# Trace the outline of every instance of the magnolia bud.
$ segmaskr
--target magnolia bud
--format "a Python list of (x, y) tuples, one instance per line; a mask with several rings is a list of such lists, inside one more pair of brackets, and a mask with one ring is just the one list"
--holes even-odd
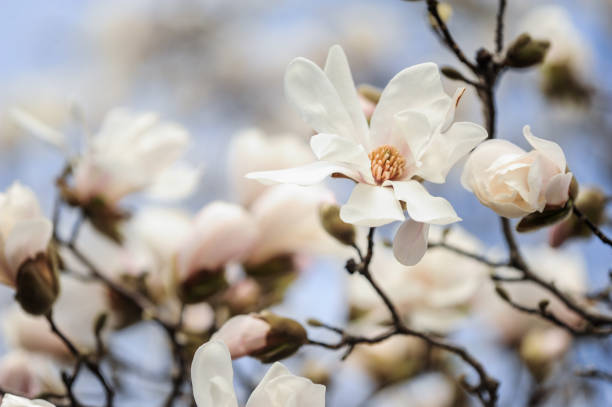
[[(446, 3), (438, 3), (437, 6), (437, 10), (438, 14), (443, 22), (446, 23), (451, 18), (453, 11), (452, 7), (450, 4)], [(430, 15), (429, 18), (430, 23), (435, 29), (438, 25), (437, 21)]]
[(510, 45), (507, 52), (505, 61), (508, 66), (515, 68), (525, 68), (533, 66), (542, 62), (543, 61), (550, 46), (550, 42), (546, 40), (533, 40), (528, 34), (523, 33)]
[(255, 310), (260, 301), (262, 294), (262, 290), (260, 285), (254, 278), (246, 278), (232, 285), (227, 291), (224, 296), (224, 301), (230, 309), (232, 314), (244, 314)]
[(34, 258), (26, 260), (18, 269), (16, 280), (16, 292), (15, 297), (25, 311), (34, 315), (43, 315), (48, 313), (52, 307), (59, 294), (59, 279), (55, 254), (51, 249), (46, 253), (40, 253)]
[(542, 89), (545, 95), (549, 98), (556, 101), (566, 101), (573, 102), (579, 105), (588, 105), (595, 90), (582, 79), (568, 63), (559, 63), (546, 64), (542, 73)]
[(542, 212), (534, 212), (522, 218), (520, 222), (516, 225), (516, 230), (521, 233), (533, 231), (545, 227), (561, 222), (569, 217), (572, 211), (572, 203), (568, 202), (563, 208), (547, 208)]
[(346, 245), (355, 245), (355, 230), (354, 225), (343, 222), (340, 217), (340, 206), (328, 203), (320, 205), (319, 212), (322, 226), (330, 235), (340, 242)]
[(226, 281), (224, 270), (200, 270), (189, 275), (185, 280), (181, 281), (178, 289), (180, 299), (186, 304), (193, 304), (201, 302), (225, 290), (228, 286), (227, 279)]
[(221, 340), (227, 345), (233, 360), (247, 355), (258, 359), (264, 363), (271, 363), (290, 356), (298, 350), (307, 341), (307, 334), (303, 327), (296, 321), (278, 316), (265, 311), (260, 314), (238, 315), (229, 320), (212, 336), (211, 340)]
[(519, 352), (521, 357), (536, 380), (540, 382), (546, 378), (550, 372), (553, 364), (557, 360), (568, 350), (571, 342), (571, 338), (567, 332), (554, 328), (543, 330), (535, 330), (531, 331), (522, 339)]
[[(597, 188), (585, 188), (579, 192), (574, 204), (588, 219), (596, 225), (601, 225), (605, 219), (606, 198), (603, 192)], [(553, 227), (550, 231), (549, 236), (549, 243), (551, 247), (560, 247), (567, 239), (581, 237), (589, 237), (592, 233), (590, 229), (579, 219), (575, 216), (571, 216)]]
[(441, 68), (441, 73), (446, 77), (452, 80), (464, 80), (465, 78), (459, 71), (452, 67), (448, 66), (445, 66)]

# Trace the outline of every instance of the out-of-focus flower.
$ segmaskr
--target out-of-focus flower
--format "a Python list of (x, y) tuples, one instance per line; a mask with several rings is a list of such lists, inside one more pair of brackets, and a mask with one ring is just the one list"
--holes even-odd
[[(581, 188), (573, 205), (578, 208), (590, 221), (599, 226), (606, 220), (605, 211), (607, 199), (603, 191), (597, 188)], [(575, 216), (569, 216), (566, 219), (552, 227), (549, 232), (549, 243), (551, 247), (560, 247), (567, 239), (582, 237), (590, 237), (593, 233), (585, 223)]]
[(375, 397), (374, 404), (379, 407), (402, 407), (406, 405), (406, 400), (410, 400), (410, 407), (452, 407), (465, 404), (462, 398), (463, 391), (456, 384), (454, 380), (443, 374), (437, 373), (428, 373), (415, 377), (406, 384), (402, 383), (382, 391), (379, 397)]
[(0, 407), (55, 407), (54, 405), (44, 400), (38, 399), (34, 400), (30, 400), (26, 398), (21, 397), (10, 394), (5, 394), (2, 398), (2, 402), (0, 405)]
[(45, 392), (57, 393), (60, 394), (64, 391), (64, 387), (60, 377), (59, 369), (53, 365), (51, 361), (42, 356), (25, 352), (20, 350), (16, 350), (8, 353), (0, 359), (0, 386), (4, 391), (30, 398), (35, 397)]
[(229, 307), (232, 314), (241, 314), (248, 313), (257, 309), (261, 300), (262, 292), (262, 286), (253, 278), (245, 278), (236, 282), (229, 287), (224, 297), (224, 303)]
[[(108, 310), (108, 299), (106, 287), (98, 283), (92, 282), (83, 282), (73, 278), (66, 276), (61, 278), (62, 289), (57, 301), (54, 306), (54, 318), (56, 323), (78, 348), (85, 352), (93, 350), (96, 346), (93, 323), (99, 315)], [(16, 306), (7, 310), (2, 317), (2, 325), (4, 338), (11, 347), (44, 354), (61, 359), (70, 359), (72, 355), (61, 340), (50, 330), (48, 322), (45, 318), (32, 316), (25, 313)], [(111, 320), (109, 326), (115, 322)]]
[(54, 259), (55, 255), (49, 248), (53, 226), (50, 220), (43, 215), (37, 198), (32, 190), (16, 182), (4, 193), (0, 193), (0, 282), (16, 289), (16, 299), (27, 312), (38, 315), (46, 313), (52, 306), (59, 292), (59, 284), (57, 274), (57, 266)]
[[(524, 251), (526, 258), (533, 272), (546, 281), (553, 283), (556, 287), (569, 295), (578, 295), (586, 291), (586, 269), (583, 261), (579, 256), (550, 248), (545, 245), (534, 249)], [(517, 311), (512, 308), (496, 294), (492, 286), (482, 290), (478, 300), (477, 308), (479, 313), (484, 316), (485, 320), (496, 329), (505, 343), (514, 344), (532, 328), (549, 325), (540, 318)], [(500, 285), (514, 302), (530, 308), (537, 308), (541, 300), (548, 300), (549, 304), (547, 309), (557, 317), (571, 325), (578, 324), (582, 321), (575, 314), (564, 306), (560, 301), (549, 295), (547, 291), (527, 282), (500, 283)], [(496, 273), (509, 276), (516, 276), (511, 270), (498, 269)]]
[(233, 360), (247, 355), (257, 358), (266, 363), (274, 362), (292, 355), (307, 341), (307, 335), (305, 329), (297, 322), (291, 319), (278, 316), (269, 312), (265, 311), (259, 314), (239, 315), (228, 320), (213, 336), (212, 340), (223, 341), (228, 347)]
[(227, 263), (243, 259), (255, 243), (258, 236), (257, 225), (249, 214), (241, 207), (233, 204), (217, 201), (207, 205), (199, 211), (194, 220), (191, 230), (181, 243), (176, 261), (176, 277), (182, 299), (187, 302), (198, 302), (228, 286), (224, 274), (224, 268)]
[(253, 171), (261, 171), (286, 168), (311, 162), (314, 157), (307, 144), (296, 135), (284, 134), (270, 136), (257, 129), (249, 129), (241, 132), (233, 137), (229, 147), (228, 162), (228, 169), (233, 191), (237, 195), (239, 202), (248, 208), (268, 187), (256, 181), (245, 178), (246, 174)]
[[(397, 262), (386, 247), (380, 244), (375, 249), (370, 269), (374, 277), (396, 305), (402, 316), (410, 325), (420, 329), (432, 330), (438, 332), (448, 332), (466, 317), (474, 300), (487, 275), (488, 267), (479, 262), (443, 248), (433, 248), (428, 251), (419, 264), (411, 267), (404, 266)], [(349, 296), (354, 315), (365, 321), (381, 321), (388, 318), (388, 312), (381, 303), (375, 291), (359, 276), (353, 276), (350, 281)], [(477, 239), (457, 227), (453, 227), (445, 236), (446, 242), (470, 252), (478, 253), (481, 247)], [(431, 231), (430, 238), (440, 239), (441, 231), (435, 229)]]
[(551, 141), (538, 138), (531, 133), (529, 126), (525, 126), (523, 130), (524, 137), (535, 150), (528, 152), (505, 140), (489, 140), (479, 146), (469, 157), (465, 165), (461, 180), (463, 186), (474, 193), (482, 204), (492, 209), (499, 215), (510, 218), (521, 217), (537, 211), (542, 212), (548, 207), (562, 208), (568, 200), (573, 174), (567, 171), (565, 155), (559, 145)]
[(207, 331), (215, 323), (215, 316), (214, 309), (207, 303), (198, 303), (200, 304), (187, 305), (184, 310), (182, 320), (182, 327), (185, 331), (198, 334)]
[[(218, 406), (233, 407), (238, 407), (235, 393), (233, 389), (233, 372), (230, 354), (225, 344), (217, 341), (211, 341), (201, 346), (197, 351), (194, 357), (191, 370), (192, 382), (196, 404), (200, 407)], [(246, 403), (246, 407), (284, 407), (290, 405), (296, 407), (325, 407), (325, 386), (314, 384), (308, 379), (291, 374), (282, 364), (277, 362), (273, 365), (253, 392)]]
[(591, 91), (589, 87), (590, 67), (592, 59), (592, 52), (588, 42), (574, 24), (568, 10), (559, 5), (547, 5), (531, 8), (521, 24), (522, 30), (528, 33), (533, 37), (550, 41), (550, 45), (542, 69), (544, 91), (549, 96), (556, 99), (567, 99), (580, 102), (588, 101)]
[(247, 177), (270, 183), (291, 183), (306, 185), (318, 183), (328, 176), (342, 176), (358, 182), (349, 200), (341, 209), (341, 217), (346, 222), (364, 226), (379, 226), (404, 219), (403, 204), (411, 218), (396, 235), (394, 244), (396, 257), (404, 264), (414, 264), (422, 258), (428, 228), (424, 224), (447, 224), (460, 220), (447, 200), (429, 195), (419, 179), (443, 183), (450, 168), (481, 141), (486, 138), (486, 130), (473, 123), (452, 123), (456, 106), (463, 92), (461, 88), (452, 99), (444, 92), (437, 66), (431, 62), (405, 69), (393, 78), (383, 92), (369, 126), (361, 108), (346, 57), (340, 46), (333, 46), (330, 50), (324, 71), (307, 59), (297, 58), (288, 66), (285, 78), (285, 88), (288, 99), (298, 108), (304, 119), (319, 133), (311, 138), (311, 146), (319, 161), (291, 169), (250, 173)]
[(558, 328), (541, 329), (537, 328), (532, 330), (522, 339), (519, 352), (521, 357), (537, 380), (542, 380), (548, 375), (554, 363), (560, 361), (571, 345), (572, 337), (568, 332)]

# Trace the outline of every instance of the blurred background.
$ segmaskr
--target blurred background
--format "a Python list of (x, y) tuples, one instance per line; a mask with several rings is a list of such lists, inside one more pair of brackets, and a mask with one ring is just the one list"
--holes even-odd
[[(8, 109), (18, 106), (58, 129), (78, 137), (97, 130), (106, 112), (119, 105), (139, 111), (153, 111), (186, 127), (193, 136), (187, 159), (204, 167), (204, 176), (196, 193), (180, 205), (192, 211), (215, 199), (235, 200), (228, 182), (227, 152), (230, 141), (241, 130), (257, 127), (267, 134), (294, 133), (306, 142), (311, 132), (283, 97), (283, 76), (286, 65), (296, 56), (304, 56), (322, 65), (330, 45), (341, 44), (349, 59), (355, 81), (383, 87), (393, 75), (409, 65), (429, 61), (459, 67), (452, 54), (438, 43), (430, 28), (424, 3), (395, 0), (285, 0), (177, 0), (170, 2), (142, 0), (60, 0), (49, 2), (27, 0), (5, 2), (0, 41), (4, 61), (0, 66), (0, 186), (3, 191), (15, 178), (36, 190), (48, 214), (54, 201), (53, 178), (63, 168), (63, 156), (29, 136), (15, 124)], [(565, 151), (568, 163), (581, 185), (597, 185), (609, 194), (612, 190), (612, 36), (612, 0), (545, 1), (509, 0), (505, 32), (508, 43), (524, 30), (530, 10), (548, 3), (564, 7), (576, 30), (582, 64), (579, 78), (589, 90), (588, 101), (559, 99), (543, 91), (542, 69), (507, 73), (498, 90), (498, 135), (527, 148), (521, 129), (528, 123), (536, 136), (557, 141)], [(313, 316), (342, 326), (348, 309), (342, 261), (324, 259), (315, 261), (292, 288), (282, 310), (287, 315), (301, 319)], [(525, 406), (532, 384), (515, 353), (490, 342), (479, 318), (474, 315), (452, 334), (452, 339), (468, 346), (501, 382), (502, 406)], [(431, 186), (430, 192), (449, 198), (463, 220), (461, 227), (482, 241), (492, 253), (503, 246), (495, 215), (459, 185), (460, 163), (444, 185)], [(492, 47), (497, 0), (458, 0), (449, 2), (453, 10), (448, 25), (466, 53), (472, 56), (480, 46)], [(358, 406), (375, 388), (363, 372), (333, 363), (340, 355), (314, 348), (289, 361), (289, 366), (299, 366), (304, 359), (313, 359), (331, 368), (335, 383), (328, 391), (328, 406)], [(583, 265), (590, 291), (608, 284), (612, 251), (593, 238), (566, 244), (563, 250)], [(574, 378), (570, 368), (553, 383), (567, 392), (544, 405), (612, 405), (612, 384)], [(439, 400), (420, 401), (418, 394), (435, 394), (438, 377), (423, 376), (404, 383), (372, 405), (450, 406)], [(568, 366), (610, 366), (609, 340), (579, 340), (567, 357)], [(147, 326), (125, 332), (115, 339), (137, 361), (161, 344), (150, 338), (146, 350), (138, 340)], [(472, 89), (462, 99), (457, 119), (483, 123), (478, 98)], [(546, 231), (519, 236), (524, 247), (538, 247), (547, 243)], [(259, 377), (264, 370), (257, 362), (237, 361), (246, 376)], [(328, 183), (341, 203), (349, 196), (349, 184), (332, 180)], [(151, 399), (155, 399), (154, 385), (136, 377), (133, 386), (151, 386)], [(461, 84), (445, 80), (448, 94)], [(126, 405), (143, 405), (143, 400), (126, 398)], [(1, 290), (6, 303), (10, 302), (10, 289)], [(136, 207), (141, 201), (137, 198), (127, 204)]]

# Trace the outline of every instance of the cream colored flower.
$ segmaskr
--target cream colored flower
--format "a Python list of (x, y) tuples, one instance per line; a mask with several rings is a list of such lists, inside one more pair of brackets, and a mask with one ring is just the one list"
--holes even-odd
[(0, 407), (55, 407), (54, 405), (44, 400), (40, 400), (38, 399), (34, 400), (30, 400), (26, 398), (21, 397), (10, 394), (5, 394), (2, 398), (2, 402), (0, 405)]
[(461, 180), (463, 186), (474, 193), (482, 204), (494, 210), (497, 214), (509, 218), (521, 217), (537, 211), (542, 212), (546, 206), (561, 207), (567, 202), (573, 174), (567, 171), (565, 155), (559, 145), (551, 141), (538, 138), (531, 133), (529, 126), (523, 128), (524, 137), (535, 150), (528, 152), (505, 140), (489, 140), (481, 144), (469, 157), (465, 165)]
[(398, 255), (398, 259), (406, 264), (415, 264), (424, 254), (423, 243), (428, 232), (422, 224), (447, 224), (460, 220), (447, 200), (431, 196), (418, 179), (443, 183), (450, 168), (481, 141), (486, 138), (486, 130), (473, 123), (452, 123), (456, 106), (463, 92), (459, 90), (452, 99), (443, 90), (438, 67), (432, 63), (421, 64), (405, 69), (394, 77), (386, 87), (368, 125), (360, 104), (346, 57), (339, 45), (330, 48), (325, 71), (305, 58), (298, 58), (290, 63), (285, 76), (285, 90), (289, 101), (295, 105), (304, 119), (318, 134), (311, 138), (311, 146), (319, 161), (292, 169), (251, 173), (247, 177), (270, 183), (291, 183), (305, 185), (318, 183), (328, 176), (342, 176), (352, 179), (357, 183), (347, 203), (342, 206), (340, 215), (344, 222), (373, 227), (405, 220), (403, 204), (412, 220), (395, 238), (396, 254), (407, 252), (411, 255)]

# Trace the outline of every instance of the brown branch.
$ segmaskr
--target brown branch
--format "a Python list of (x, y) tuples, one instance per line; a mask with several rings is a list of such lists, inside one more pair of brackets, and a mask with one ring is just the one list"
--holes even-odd
[(503, 49), (503, 45), (504, 43), (503, 39), (504, 21), (504, 16), (507, 4), (506, 0), (499, 0), (499, 5), (497, 14), (496, 19), (495, 42), (496, 46), (496, 54), (500, 54)]
[(596, 369), (597, 368), (585, 368), (576, 371), (575, 374), (580, 377), (587, 378), (602, 380), (612, 383), (612, 373)]
[(612, 240), (608, 237), (592, 222), (574, 205), (572, 207), (574, 213), (582, 222), (586, 224), (589, 229), (604, 243), (612, 247)]

